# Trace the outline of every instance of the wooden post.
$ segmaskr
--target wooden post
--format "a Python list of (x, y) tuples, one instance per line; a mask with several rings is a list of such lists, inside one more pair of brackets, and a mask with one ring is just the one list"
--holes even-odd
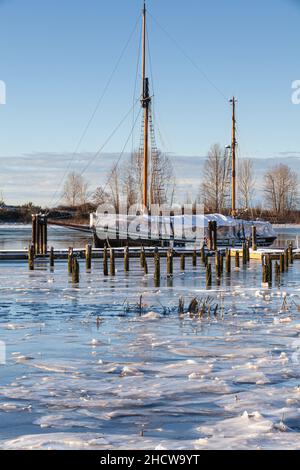
[(180, 267), (181, 271), (185, 271), (185, 255), (183, 254), (181, 254), (180, 261)]
[(211, 286), (212, 281), (211, 264), (209, 263), (207, 263), (206, 268), (206, 286), (207, 288)]
[(289, 263), (292, 264), (293, 264), (293, 245), (294, 244), (290, 243), (288, 249), (288, 253)]
[(282, 274), (285, 270), (285, 265), (284, 254), (282, 253), (280, 253), (280, 271)]
[(144, 274), (147, 275), (148, 273), (148, 266), (147, 261), (145, 256), (144, 260), (144, 264), (143, 268), (144, 270)]
[(49, 262), (50, 260), (50, 267), (53, 268), (54, 266), (54, 249), (52, 246), (50, 249)]
[(40, 219), (39, 215), (36, 215), (36, 221), (35, 225), (36, 231), (35, 240), (36, 244), (35, 249), (35, 253), (36, 255), (40, 253)]
[(104, 276), (108, 276), (108, 263), (107, 248), (108, 247), (104, 246), (103, 253), (103, 272)]
[(192, 263), (193, 267), (196, 267), (197, 265), (197, 252), (195, 247), (192, 257)]
[(262, 267), (262, 282), (263, 284), (267, 283), (267, 267), (265, 263)]
[(140, 263), (142, 268), (144, 268), (144, 266), (146, 259), (144, 247), (142, 245), (140, 255)]
[(289, 257), (288, 250), (287, 248), (284, 252), (285, 268), (287, 271), (289, 267)]
[(73, 248), (71, 247), (69, 247), (68, 254), (68, 273), (71, 274), (72, 274), (73, 264)]
[(220, 278), (223, 274), (224, 268), (224, 258), (221, 252), (219, 254), (219, 259), (220, 259), (219, 263), (220, 271)]
[(113, 249), (111, 247), (110, 250), (110, 274), (111, 276), (115, 276), (115, 254)]
[(86, 267), (87, 272), (88, 271), (91, 270), (91, 264), (92, 246), (89, 244), (87, 244), (85, 248)]
[(42, 254), (45, 255), (47, 254), (48, 237), (47, 234), (47, 218), (44, 214), (42, 222), (42, 238), (43, 242), (42, 247)]
[(78, 284), (79, 282), (79, 264), (77, 258), (73, 256), (72, 261), (72, 281), (74, 284)]
[(257, 249), (257, 230), (255, 225), (252, 225), (252, 248), (255, 252)]
[(246, 258), (248, 264), (250, 261), (250, 239), (247, 239), (246, 242)]
[(230, 249), (226, 249), (226, 273), (229, 274), (231, 273), (231, 253)]
[(34, 249), (34, 253), (36, 253), (37, 244), (36, 241), (37, 227), (36, 229), (37, 223), (37, 216), (33, 214), (32, 215), (32, 235), (31, 244), (33, 245)]
[(205, 250), (204, 244), (203, 242), (201, 249), (201, 260), (204, 264), (206, 263), (206, 259)]
[(213, 250), (216, 251), (218, 249), (217, 244), (217, 222), (215, 221), (214, 220), (212, 224), (213, 234)]
[(276, 260), (275, 265), (275, 273), (277, 281), (281, 280), (280, 279), (280, 265)]
[(239, 251), (236, 250), (235, 253), (235, 268), (239, 268), (240, 266), (240, 256)]
[(270, 285), (272, 282), (272, 259), (270, 255), (267, 255), (266, 258), (266, 268), (267, 274), (266, 272), (267, 277), (267, 281)]
[(173, 250), (168, 250), (167, 257), (167, 274), (168, 276), (172, 276), (173, 274)]
[(246, 265), (247, 263), (247, 257), (246, 248), (246, 244), (247, 243), (243, 242), (242, 247), (242, 261), (243, 265)]
[(207, 244), (208, 246), (208, 250), (210, 250), (210, 252), (213, 248), (213, 221), (208, 221), (208, 240)]
[(157, 288), (160, 284), (160, 256), (158, 251), (156, 251), (154, 255), (154, 277), (155, 285)]
[(28, 266), (30, 271), (33, 271), (34, 269), (34, 259), (35, 251), (34, 246), (32, 243), (28, 248)]
[(124, 252), (124, 270), (125, 272), (129, 272), (129, 247), (127, 247), (129, 246), (125, 247)]

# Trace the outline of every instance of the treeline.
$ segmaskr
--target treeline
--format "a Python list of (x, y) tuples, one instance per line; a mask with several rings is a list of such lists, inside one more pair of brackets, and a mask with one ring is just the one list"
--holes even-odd
[[(61, 196), (61, 205), (56, 209), (48, 209), (52, 217), (67, 217), (76, 221), (86, 223), (89, 217), (89, 213), (95, 210), (101, 204), (111, 204), (117, 213), (121, 203), (129, 208), (135, 204), (140, 204), (143, 199), (143, 155), (140, 150), (132, 153), (122, 165), (114, 164), (109, 171), (104, 184), (91, 191), (90, 185), (83, 175), (75, 172), (70, 173), (66, 179)], [(230, 151), (218, 144), (213, 144), (209, 151), (199, 176), (200, 183), (198, 193), (195, 198), (183, 198), (176, 191), (177, 186), (171, 161), (167, 155), (157, 151), (152, 154), (150, 159), (148, 184), (151, 204), (171, 204), (198, 203), (203, 204), (206, 213), (217, 213), (230, 214), (231, 202), (231, 158)], [(252, 159), (238, 159), (237, 178), (237, 198), (238, 216), (245, 218), (263, 218), (274, 222), (283, 223), (287, 222), (294, 223), (300, 222), (300, 214), (298, 210), (299, 194), (299, 186), (298, 175), (287, 165), (280, 163), (266, 170), (262, 181), (258, 182), (255, 175)], [(2, 196), (0, 201), (0, 221), (30, 222), (32, 212), (46, 211), (30, 203), (11, 209), (6, 207)]]
[[(262, 184), (259, 185), (254, 173), (253, 162), (251, 159), (239, 159), (236, 178), (238, 199), (237, 204), (239, 215), (246, 218), (265, 217), (278, 221), (289, 217), (289, 221), (298, 220), (299, 184), (298, 175), (288, 165), (280, 163), (265, 171)], [(229, 214), (231, 205), (231, 155), (218, 144), (214, 144), (211, 148), (205, 161), (202, 178), (197, 201), (204, 204), (205, 212), (217, 212)], [(261, 202), (257, 203), (258, 198)]]

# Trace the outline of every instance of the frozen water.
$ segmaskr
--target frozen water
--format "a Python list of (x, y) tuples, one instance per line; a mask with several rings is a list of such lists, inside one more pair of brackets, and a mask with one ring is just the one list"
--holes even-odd
[[(174, 263), (174, 276), (172, 280), (165, 276), (165, 260), (162, 260), (162, 280), (159, 289), (153, 286), (153, 264), (149, 259), (149, 276), (144, 275), (137, 260), (131, 260), (129, 275), (123, 272), (123, 260), (116, 260), (117, 276), (103, 278), (101, 260), (94, 260), (91, 272), (86, 273), (84, 263), (80, 262), (80, 286), (73, 286), (68, 277), (66, 261), (57, 262), (53, 272), (41, 261), (34, 272), (29, 272), (25, 262), (0, 262), (0, 340), (6, 344), (6, 364), (0, 366), (0, 447), (11, 449), (108, 449), (112, 448), (171, 449), (259, 449), (300, 448), (300, 314), (297, 307), (300, 301), (298, 260), (282, 278), (282, 284), (267, 288), (261, 288), (261, 267), (259, 262), (251, 262), (250, 268), (233, 271), (230, 280), (225, 274), (220, 286), (206, 292), (204, 267), (191, 268), (191, 260), (186, 260), (186, 272), (181, 274), (177, 258)], [(191, 299), (210, 295), (219, 306), (217, 314), (200, 318), (189, 314), (179, 315), (177, 309), (179, 296), (185, 297), (185, 312)]]

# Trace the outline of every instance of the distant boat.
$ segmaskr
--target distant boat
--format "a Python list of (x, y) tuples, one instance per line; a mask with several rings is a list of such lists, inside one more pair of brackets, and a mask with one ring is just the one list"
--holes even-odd
[[(112, 246), (135, 245), (140, 244), (158, 246), (171, 246), (191, 244), (199, 241), (199, 234), (202, 233), (202, 242), (206, 242), (208, 235), (208, 221), (216, 221), (218, 246), (239, 246), (246, 240), (251, 238), (252, 226), (256, 226), (257, 238), (257, 246), (269, 246), (277, 239), (276, 234), (269, 222), (263, 221), (250, 221), (237, 218), (236, 201), (236, 124), (235, 111), (236, 101), (234, 97), (229, 101), (232, 105), (232, 130), (231, 157), (231, 216), (225, 216), (221, 214), (193, 215), (171, 215), (167, 216), (157, 215), (150, 215), (149, 209), (152, 201), (149, 201), (149, 187), (148, 183), (149, 177), (149, 135), (154, 130), (150, 127), (151, 121), (151, 97), (149, 93), (149, 80), (146, 76), (146, 6), (144, 2), (142, 18), (142, 84), (141, 105), (144, 112), (143, 121), (143, 149), (143, 207), (148, 210), (131, 216), (124, 214), (103, 214), (99, 211), (90, 215), (90, 226), (94, 235), (94, 242), (96, 247), (101, 247), (105, 244)], [(197, 229), (199, 233), (195, 236)]]

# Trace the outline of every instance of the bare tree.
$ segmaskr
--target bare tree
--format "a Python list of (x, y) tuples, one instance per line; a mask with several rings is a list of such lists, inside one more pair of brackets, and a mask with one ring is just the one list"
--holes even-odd
[[(128, 208), (135, 204), (143, 202), (143, 156), (142, 152), (137, 151), (132, 153), (129, 159), (121, 166), (114, 165), (110, 171), (104, 188), (99, 187), (94, 194), (93, 199), (96, 203), (108, 202), (112, 204), (117, 212), (120, 207), (120, 201), (125, 202)], [(151, 157), (150, 173), (149, 178), (150, 203), (160, 205), (168, 203), (172, 204), (174, 199), (175, 187), (175, 178), (172, 164), (168, 156), (157, 151)]]
[(93, 201), (97, 206), (102, 205), (108, 202), (109, 202), (110, 196), (105, 187), (100, 186), (98, 187), (97, 187), (92, 197)]
[(277, 214), (282, 214), (286, 211), (295, 209), (298, 201), (298, 176), (290, 167), (284, 164), (279, 164), (267, 171), (264, 177), (264, 192), (266, 197), (266, 201), (269, 207)]
[(4, 192), (0, 191), (0, 207), (6, 206), (5, 205), (5, 203), (3, 193)]
[(253, 161), (250, 159), (240, 159), (238, 166), (238, 194), (239, 204), (242, 209), (250, 209), (252, 200), (255, 187), (255, 180), (253, 170)]
[(204, 204), (206, 209), (216, 212), (220, 212), (226, 207), (229, 194), (229, 156), (225, 149), (223, 150), (219, 144), (214, 144), (210, 149), (204, 165), (202, 182), (200, 188), (200, 200)]
[(172, 163), (168, 155), (164, 154), (160, 151), (152, 152), (151, 161), (151, 169), (150, 192), (150, 197), (151, 203), (160, 205), (170, 203), (168, 204), (172, 205), (174, 199), (175, 189), (175, 177)]
[(66, 203), (67, 204), (73, 207), (86, 203), (88, 199), (88, 185), (87, 181), (83, 177), (83, 176), (75, 172), (71, 172), (68, 176), (64, 185), (63, 192), (63, 198)]
[(111, 202), (117, 214), (118, 212), (119, 214), (120, 204), (121, 194), (120, 189), (121, 191), (120, 173), (119, 169), (117, 165), (114, 165), (110, 171), (108, 175), (106, 187), (108, 188), (108, 193), (109, 191), (110, 198), (109, 202)]

